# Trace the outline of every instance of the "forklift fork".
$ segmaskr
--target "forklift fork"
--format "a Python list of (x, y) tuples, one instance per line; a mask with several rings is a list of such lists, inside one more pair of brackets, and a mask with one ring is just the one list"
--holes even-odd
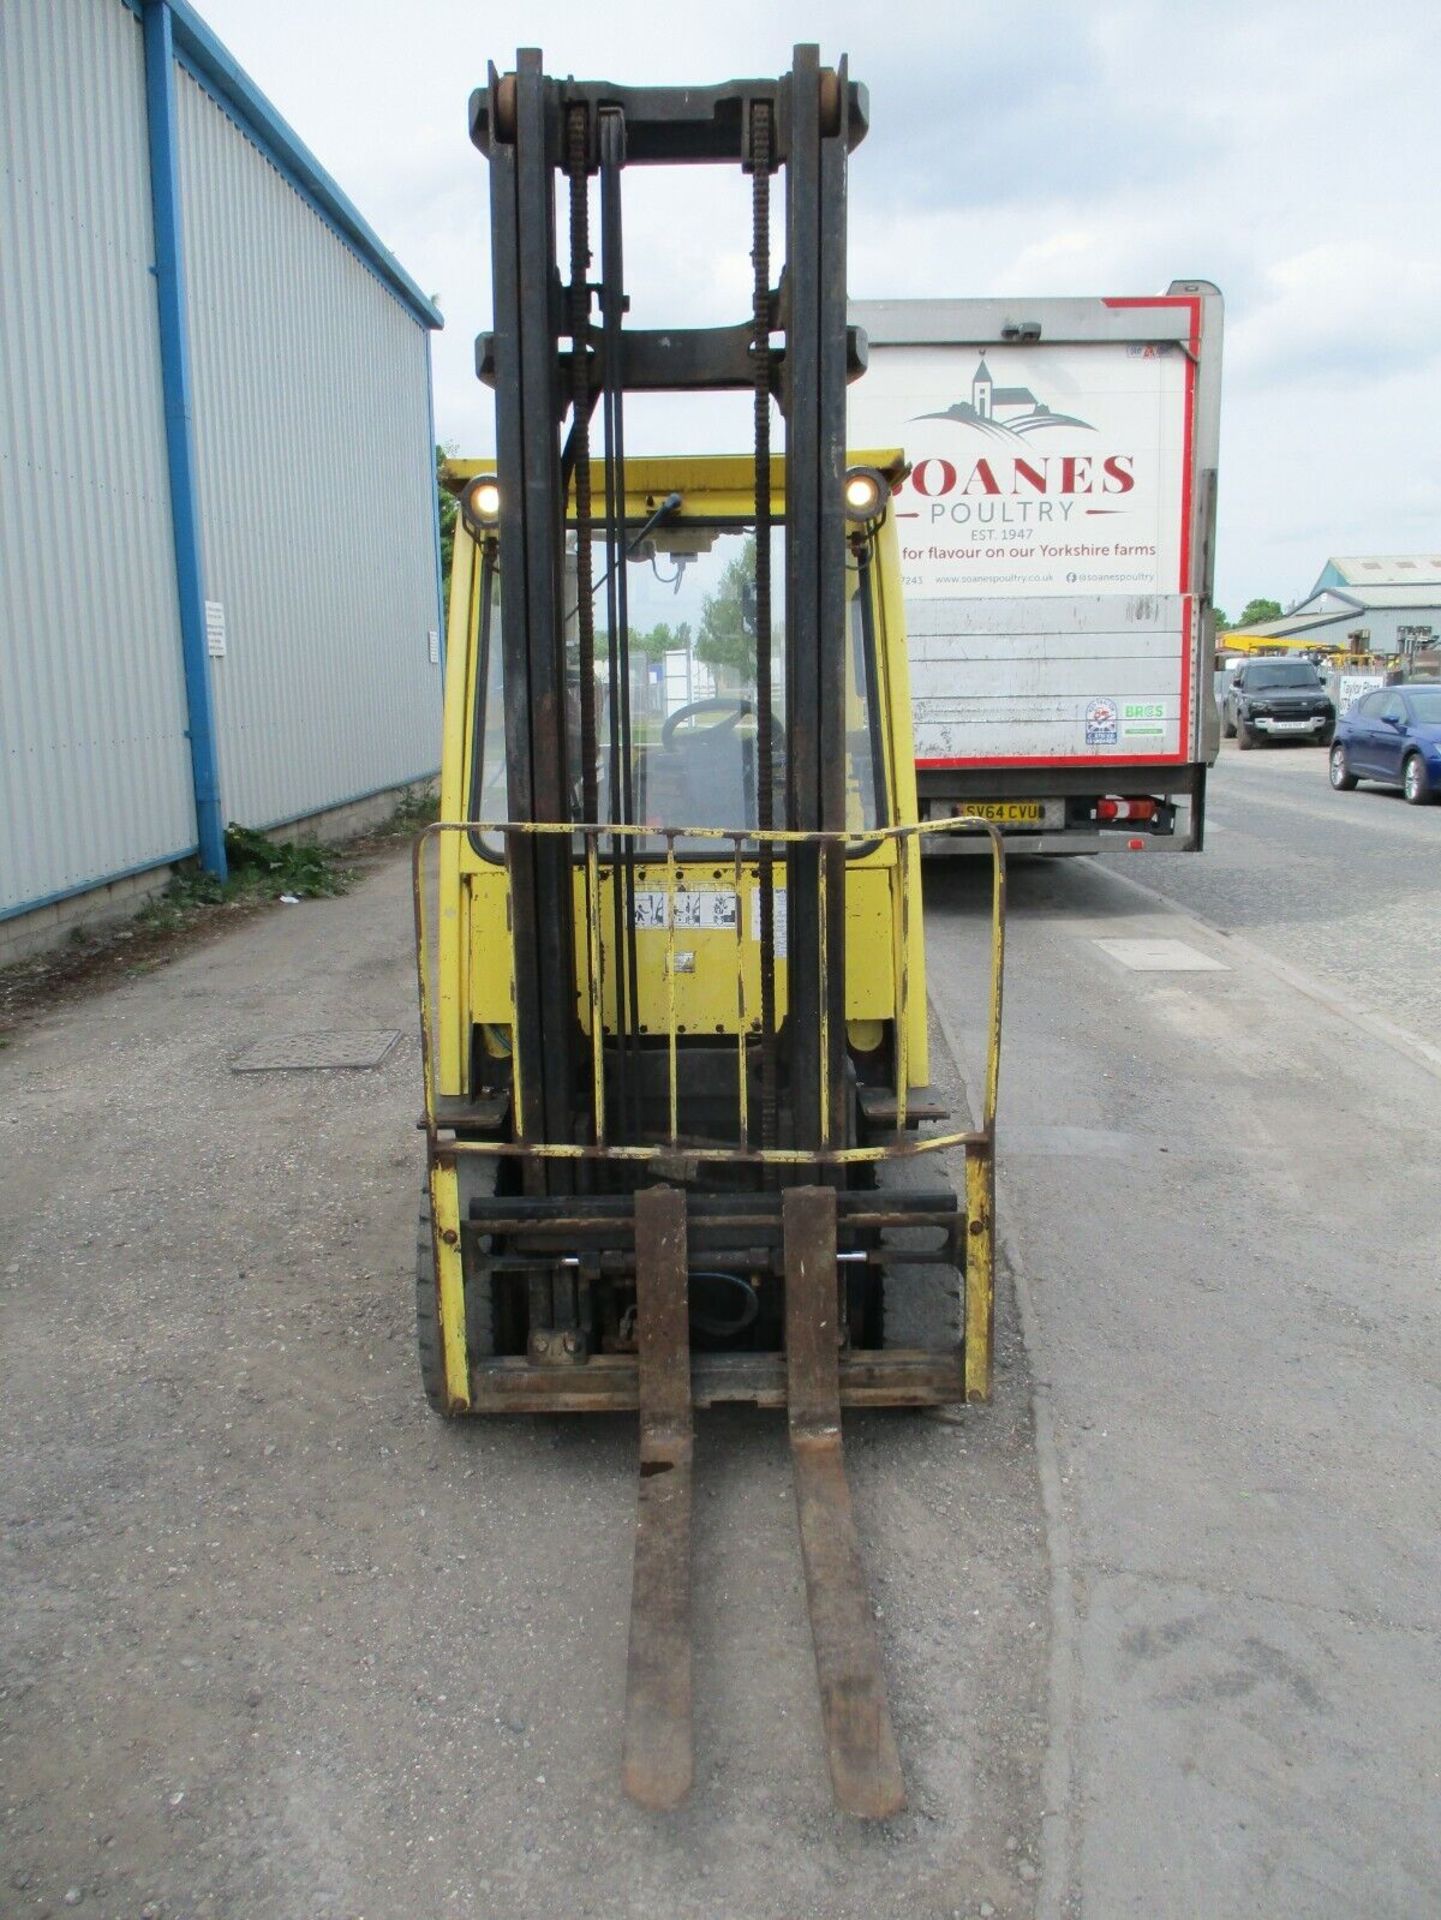
[[(855, 1817), (880, 1819), (901, 1811), (905, 1795), (844, 1463), (840, 1419), (839, 1362), (841, 1334), (834, 1188), (791, 1188), (782, 1195), (789, 1423), (797, 1508), (828, 1766), (837, 1803)], [(686, 1203), (683, 1191), (657, 1186), (636, 1193), (636, 1267), (640, 1418), (640, 1472), (630, 1628), (623, 1780), (629, 1796), (651, 1810), (671, 1810), (684, 1799), (692, 1784), (690, 1582), (693, 1441), (687, 1294)]]
[(686, 1197), (680, 1189), (660, 1186), (638, 1190), (635, 1198), (638, 1377), (640, 1412), (640, 1457), (622, 1780), (629, 1796), (648, 1809), (665, 1810), (680, 1804), (691, 1788), (693, 1773), (691, 1720), (692, 1680), (690, 1601), (693, 1426), (688, 1318)]
[(862, 1818), (884, 1818), (903, 1810), (905, 1796), (843, 1455), (839, 1385), (840, 1338), (835, 1189), (826, 1187), (788, 1189), (782, 1196), (785, 1265), (788, 1414), (799, 1527), (829, 1769), (836, 1800), (845, 1811)]

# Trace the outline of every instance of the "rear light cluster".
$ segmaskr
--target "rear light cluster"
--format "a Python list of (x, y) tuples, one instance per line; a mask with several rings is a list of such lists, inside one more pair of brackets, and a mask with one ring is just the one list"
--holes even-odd
[(1155, 819), (1159, 804), (1152, 798), (1129, 798), (1107, 797), (1097, 801), (1093, 817), (1101, 821), (1148, 821)]

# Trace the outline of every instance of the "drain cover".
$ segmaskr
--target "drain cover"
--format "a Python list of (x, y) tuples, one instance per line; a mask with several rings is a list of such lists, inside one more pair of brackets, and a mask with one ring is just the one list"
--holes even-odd
[(398, 1029), (355, 1029), (293, 1035), (271, 1036), (256, 1041), (231, 1063), (232, 1072), (307, 1071), (330, 1069), (371, 1069), (380, 1065), (400, 1037)]
[(1095, 944), (1129, 969), (1141, 971), (1231, 971), (1226, 964), (1179, 940), (1164, 938), (1098, 939)]

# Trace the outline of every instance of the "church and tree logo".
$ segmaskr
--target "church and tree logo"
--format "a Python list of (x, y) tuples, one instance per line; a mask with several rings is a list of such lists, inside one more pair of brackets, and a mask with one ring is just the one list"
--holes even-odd
[(918, 415), (913, 418), (947, 420), (997, 439), (1019, 441), (1050, 428), (1063, 428), (1096, 431), (1092, 423), (1054, 409), (1037, 397), (1029, 387), (997, 386), (982, 354), (972, 381), (970, 400), (959, 400), (945, 410)]

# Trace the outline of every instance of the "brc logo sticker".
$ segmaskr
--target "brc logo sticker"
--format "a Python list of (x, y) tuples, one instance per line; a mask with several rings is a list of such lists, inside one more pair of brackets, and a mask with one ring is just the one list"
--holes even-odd
[(1090, 701), (1085, 710), (1085, 744), (1090, 745), (1106, 745), (1117, 744), (1119, 737), (1119, 713), (1117, 700), (1105, 698), (1097, 698)]

